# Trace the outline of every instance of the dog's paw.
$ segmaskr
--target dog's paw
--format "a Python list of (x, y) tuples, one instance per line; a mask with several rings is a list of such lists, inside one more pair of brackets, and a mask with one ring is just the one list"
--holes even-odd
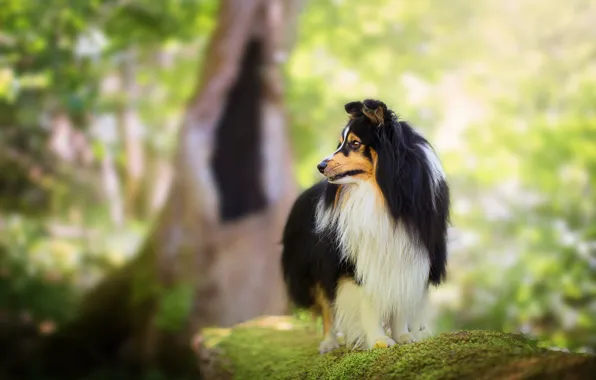
[(423, 327), (419, 330), (415, 331), (412, 332), (412, 334), (416, 340), (417, 341), (421, 341), (429, 338), (432, 337), (432, 331), (425, 327)]
[(412, 333), (406, 332), (406, 333), (402, 333), (398, 338), (397, 341), (402, 344), (412, 343), (418, 340), (416, 338)]
[(337, 340), (332, 338), (330, 338), (323, 340), (319, 345), (319, 353), (322, 354), (329, 352), (338, 348), (339, 348), (339, 344)]
[(387, 348), (396, 344), (396, 342), (392, 339), (386, 336), (375, 340), (373, 347), (374, 348)]

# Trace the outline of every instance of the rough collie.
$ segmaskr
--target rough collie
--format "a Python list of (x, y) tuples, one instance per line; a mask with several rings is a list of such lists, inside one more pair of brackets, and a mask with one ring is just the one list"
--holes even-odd
[(449, 190), (440, 161), (429, 142), (406, 122), (401, 120), (381, 101), (367, 100), (345, 104), (350, 119), (342, 131), (337, 150), (317, 164), (325, 179), (306, 190), (297, 198), (288, 217), (283, 234), (282, 268), (289, 296), (298, 308), (309, 308), (323, 317), (324, 338), (319, 347), (321, 354), (338, 347), (337, 331), (343, 332), (347, 344), (353, 348), (376, 348), (392, 346), (398, 342), (418, 341), (430, 334), (425, 324), (425, 308), (429, 285), (437, 285), (445, 278), (447, 258), (446, 245), (449, 212)]

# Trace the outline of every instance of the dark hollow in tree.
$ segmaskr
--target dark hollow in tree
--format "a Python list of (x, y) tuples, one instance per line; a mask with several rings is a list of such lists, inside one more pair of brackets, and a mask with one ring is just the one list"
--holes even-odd
[(255, 212), (261, 211), (266, 205), (266, 200), (262, 186), (261, 142), (262, 138), (261, 127), (261, 99), (263, 82), (261, 76), (261, 68), (263, 64), (262, 42), (257, 39), (253, 39), (248, 44), (245, 51), (238, 79), (228, 95), (222, 117), (218, 123), (216, 137), (216, 147), (213, 154), (212, 165), (217, 183), (220, 200), (220, 215), (223, 221), (230, 221)]

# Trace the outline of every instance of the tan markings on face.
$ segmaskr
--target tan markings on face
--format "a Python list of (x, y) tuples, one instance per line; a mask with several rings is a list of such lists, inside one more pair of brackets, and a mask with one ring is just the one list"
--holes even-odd
[(373, 189), (375, 189), (377, 193), (377, 198), (380, 202), (384, 203), (384, 197), (376, 179), (377, 168), (378, 162), (378, 155), (376, 151), (371, 149), (371, 154), (373, 162), (373, 174), (369, 179), (369, 183), (370, 181), (373, 185)]
[[(373, 157), (373, 163), (365, 155), (365, 150), (366, 148), (361, 142), (357, 136), (350, 132), (347, 137), (346, 146), (348, 150), (348, 155), (346, 156), (343, 151), (339, 151), (334, 154), (328, 164), (325, 175), (330, 178), (352, 171), (357, 171), (360, 173), (352, 175), (353, 178), (357, 178), (363, 180), (369, 180), (374, 174), (374, 164), (376, 153), (371, 149), (371, 154)], [(356, 148), (352, 147), (354, 142), (360, 145)]]

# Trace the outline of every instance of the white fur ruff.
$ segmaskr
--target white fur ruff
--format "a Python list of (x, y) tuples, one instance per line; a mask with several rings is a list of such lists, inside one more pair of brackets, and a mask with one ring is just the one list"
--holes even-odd
[(361, 287), (352, 282), (342, 282), (338, 288), (335, 306), (335, 317), (337, 328), (345, 334), (347, 343), (356, 347), (365, 344), (371, 349), (375, 341), (390, 339), (384, 334), (383, 325), (388, 323), (391, 327), (393, 340), (400, 341), (413, 340), (407, 329), (408, 324), (412, 331), (425, 330), (422, 315), (425, 304), (430, 265), (430, 261), (425, 248), (406, 230), (404, 225), (393, 221), (373, 184), (369, 182), (357, 182), (342, 187), (337, 209), (325, 209), (321, 201), (317, 210), (317, 228), (321, 233), (326, 229), (335, 229), (339, 237), (338, 242), (346, 258), (355, 263), (357, 277)]

